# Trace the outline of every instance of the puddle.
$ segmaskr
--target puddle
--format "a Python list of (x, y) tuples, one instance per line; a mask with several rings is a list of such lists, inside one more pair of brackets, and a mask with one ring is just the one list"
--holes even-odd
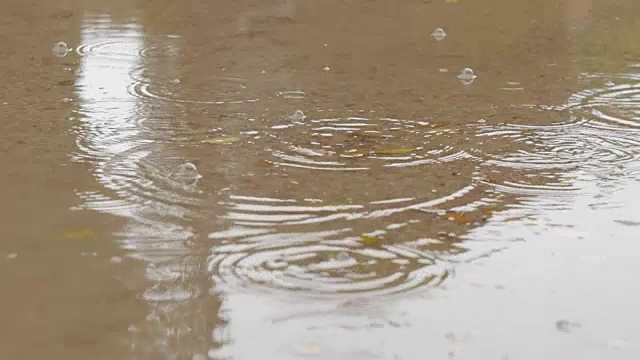
[[(638, 29), (631, 16), (640, 10), (632, 0), (606, 4), (591, 0), (490, 2), (444, 1), (389, 5), (367, 1), (308, 3), (291, 0), (273, 0), (220, 6), (197, 4), (95, 4), (86, 0), (79, 9), (48, 9), (47, 21), (17, 21), (19, 14), (5, 14), (8, 32), (28, 45), (8, 47), (26, 52), (6, 57), (5, 78), (24, 77), (4, 104), (9, 116), (0, 147), (0, 163), (10, 170), (2, 180), (8, 190), (8, 223), (0, 283), (7, 286), (10, 329), (7, 358), (99, 358), (99, 352), (134, 359), (302, 359), (531, 358), (636, 359), (640, 351), (634, 340), (640, 332), (634, 313), (638, 210), (634, 197), (640, 185), (640, 53), (630, 40)], [(38, 20), (38, 10), (26, 4), (24, 13)], [(18, 342), (31, 336), (43, 349)], [(56, 329), (51, 337), (35, 328)]]

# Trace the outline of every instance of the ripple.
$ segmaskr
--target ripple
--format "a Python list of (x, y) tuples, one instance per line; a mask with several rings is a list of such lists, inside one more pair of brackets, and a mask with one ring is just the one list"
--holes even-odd
[(176, 37), (171, 35), (150, 37), (151, 36), (142, 36), (134, 32), (130, 35), (120, 34), (116, 37), (108, 40), (100, 41), (93, 43), (88, 43), (77, 46), (75, 50), (77, 55), (84, 56), (88, 56), (122, 60), (135, 60), (141, 58), (153, 59), (154, 58), (169, 58), (177, 56), (180, 50), (179, 44)]
[(640, 140), (636, 137), (616, 131), (608, 131), (602, 128), (580, 127), (559, 127), (546, 129), (534, 128), (512, 125), (504, 125), (480, 128), (477, 136), (486, 136), (502, 138), (512, 143), (522, 144), (517, 150), (507, 153), (494, 154), (487, 152), (483, 154), (488, 164), (520, 169), (539, 169), (570, 168), (597, 169), (604, 166), (613, 166), (630, 162), (637, 160), (640, 154)]
[(242, 241), (215, 247), (209, 259), (209, 269), (217, 283), (224, 283), (232, 285), (262, 285), (269, 289), (295, 290), (310, 294), (388, 294), (406, 291), (429, 284), (443, 281), (450, 274), (447, 270), (436, 266), (436, 260), (433, 255), (416, 247), (399, 245), (385, 245), (375, 248), (367, 248), (359, 244), (358, 238), (345, 238), (338, 244), (327, 241), (317, 240), (340, 233), (340, 231), (315, 233), (286, 234), (287, 240), (276, 240), (284, 236), (256, 236)]
[(490, 165), (486, 165), (480, 171), (483, 175), (481, 182), (488, 185), (492, 186), (495, 191), (500, 194), (532, 195), (545, 197), (572, 196), (580, 189), (572, 185), (571, 179), (566, 179), (563, 174), (559, 174), (554, 170), (540, 170), (534, 173), (528, 171), (513, 169), (506, 169)]
[(568, 101), (566, 107), (572, 112), (586, 112), (590, 118), (593, 118), (594, 126), (614, 126), (631, 130), (640, 130), (640, 85), (638, 82), (640, 79), (640, 74), (619, 74), (615, 75), (595, 74), (590, 74), (583, 76), (589, 81), (593, 82), (598, 81), (600, 86), (579, 92), (571, 96)]
[[(249, 81), (244, 78), (225, 74), (202, 76), (177, 77), (169, 68), (174, 65), (170, 64), (139, 67), (129, 73), (132, 81), (128, 88), (128, 93), (136, 97), (156, 102), (170, 102), (184, 104), (221, 105), (253, 104), (259, 101), (257, 94), (251, 90)], [(162, 69), (168, 65), (169, 69)]]
[[(218, 224), (228, 224), (223, 228), (209, 234), (209, 239), (215, 241), (209, 261), (209, 269), (217, 283), (237, 287), (257, 286), (281, 291), (296, 291), (306, 294), (386, 294), (402, 292), (440, 282), (450, 274), (441, 258), (447, 254), (456, 254), (464, 250), (454, 248), (450, 239), (445, 243), (438, 239), (437, 230), (430, 224), (439, 208), (469, 202), (484, 190), (478, 188), (478, 181), (446, 191), (430, 192), (419, 197), (402, 195), (397, 189), (392, 191), (397, 197), (385, 197), (383, 188), (378, 194), (367, 193), (368, 186), (359, 188), (363, 196), (344, 190), (361, 202), (332, 203), (325, 199), (334, 198), (333, 191), (323, 191), (302, 199), (279, 196), (267, 198), (256, 196), (229, 194), (227, 200), (219, 203), (227, 208), (226, 214), (218, 217)], [(415, 189), (409, 189), (407, 193), (415, 193)], [(339, 189), (334, 189), (336, 193), (344, 193)]]
[(164, 156), (159, 153), (152, 153), (139, 146), (112, 155), (108, 158), (92, 159), (96, 164), (96, 176), (101, 184), (111, 191), (114, 195), (85, 196), (84, 208), (103, 210), (108, 210), (112, 212), (129, 214), (132, 209), (153, 207), (154, 211), (163, 215), (184, 218), (198, 206), (201, 193), (197, 186), (197, 181), (200, 176), (187, 178), (176, 175), (179, 171), (184, 162), (181, 158), (173, 156)]
[(366, 170), (375, 167), (390, 167), (395, 168), (410, 167), (473, 158), (464, 150), (456, 148), (456, 143), (463, 142), (458, 129), (443, 127), (437, 123), (387, 118), (345, 117), (341, 118), (314, 119), (303, 121), (291, 121), (284, 124), (272, 126), (271, 137), (281, 140), (268, 149), (275, 158), (273, 164), (317, 170), (350, 171)]

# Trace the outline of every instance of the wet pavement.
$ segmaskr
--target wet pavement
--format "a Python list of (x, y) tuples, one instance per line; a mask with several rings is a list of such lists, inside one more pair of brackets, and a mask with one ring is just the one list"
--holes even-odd
[(640, 47), (637, 43), (639, 4), (631, 0), (493, 1), (443, 0), (402, 2), (277, 0), (232, 2), (53, 1), (44, 4), (22, 3), (1, 14), (2, 58), (0, 69), (5, 84), (0, 107), (4, 115), (0, 146), (1, 185), (0, 306), (0, 359), (637, 359), (640, 355), (639, 274), (640, 201)]

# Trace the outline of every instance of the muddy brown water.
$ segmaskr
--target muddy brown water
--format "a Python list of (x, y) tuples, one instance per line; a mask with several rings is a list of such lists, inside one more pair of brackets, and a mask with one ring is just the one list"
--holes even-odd
[(0, 16), (2, 95), (1, 172), (0, 311), (0, 359), (637, 359), (640, 355), (640, 274), (640, 87), (639, 4), (631, 0), (405, 1), (401, 2), (280, 0), (231, 2), (54, 0), (8, 4)]

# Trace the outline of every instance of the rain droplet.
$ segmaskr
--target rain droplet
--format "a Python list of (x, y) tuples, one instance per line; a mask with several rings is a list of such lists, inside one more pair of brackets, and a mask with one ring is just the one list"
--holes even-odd
[(301, 121), (305, 119), (306, 117), (306, 115), (300, 110), (296, 110), (290, 117), (292, 120), (297, 121)]
[(438, 28), (434, 30), (431, 35), (436, 41), (440, 41), (444, 39), (446, 36), (447, 35), (444, 29), (440, 28)]
[(196, 166), (192, 162), (188, 162), (178, 166), (176, 171), (171, 175), (176, 179), (183, 181), (194, 181), (202, 177), (199, 173)]
[(54, 44), (54, 45), (52, 49), (53, 55), (59, 57), (63, 57), (67, 55), (70, 51), (70, 50), (66, 43), (61, 41)]
[(457, 77), (463, 84), (468, 85), (474, 82), (477, 77), (477, 76), (471, 68), (465, 68), (463, 69), (462, 69)]

